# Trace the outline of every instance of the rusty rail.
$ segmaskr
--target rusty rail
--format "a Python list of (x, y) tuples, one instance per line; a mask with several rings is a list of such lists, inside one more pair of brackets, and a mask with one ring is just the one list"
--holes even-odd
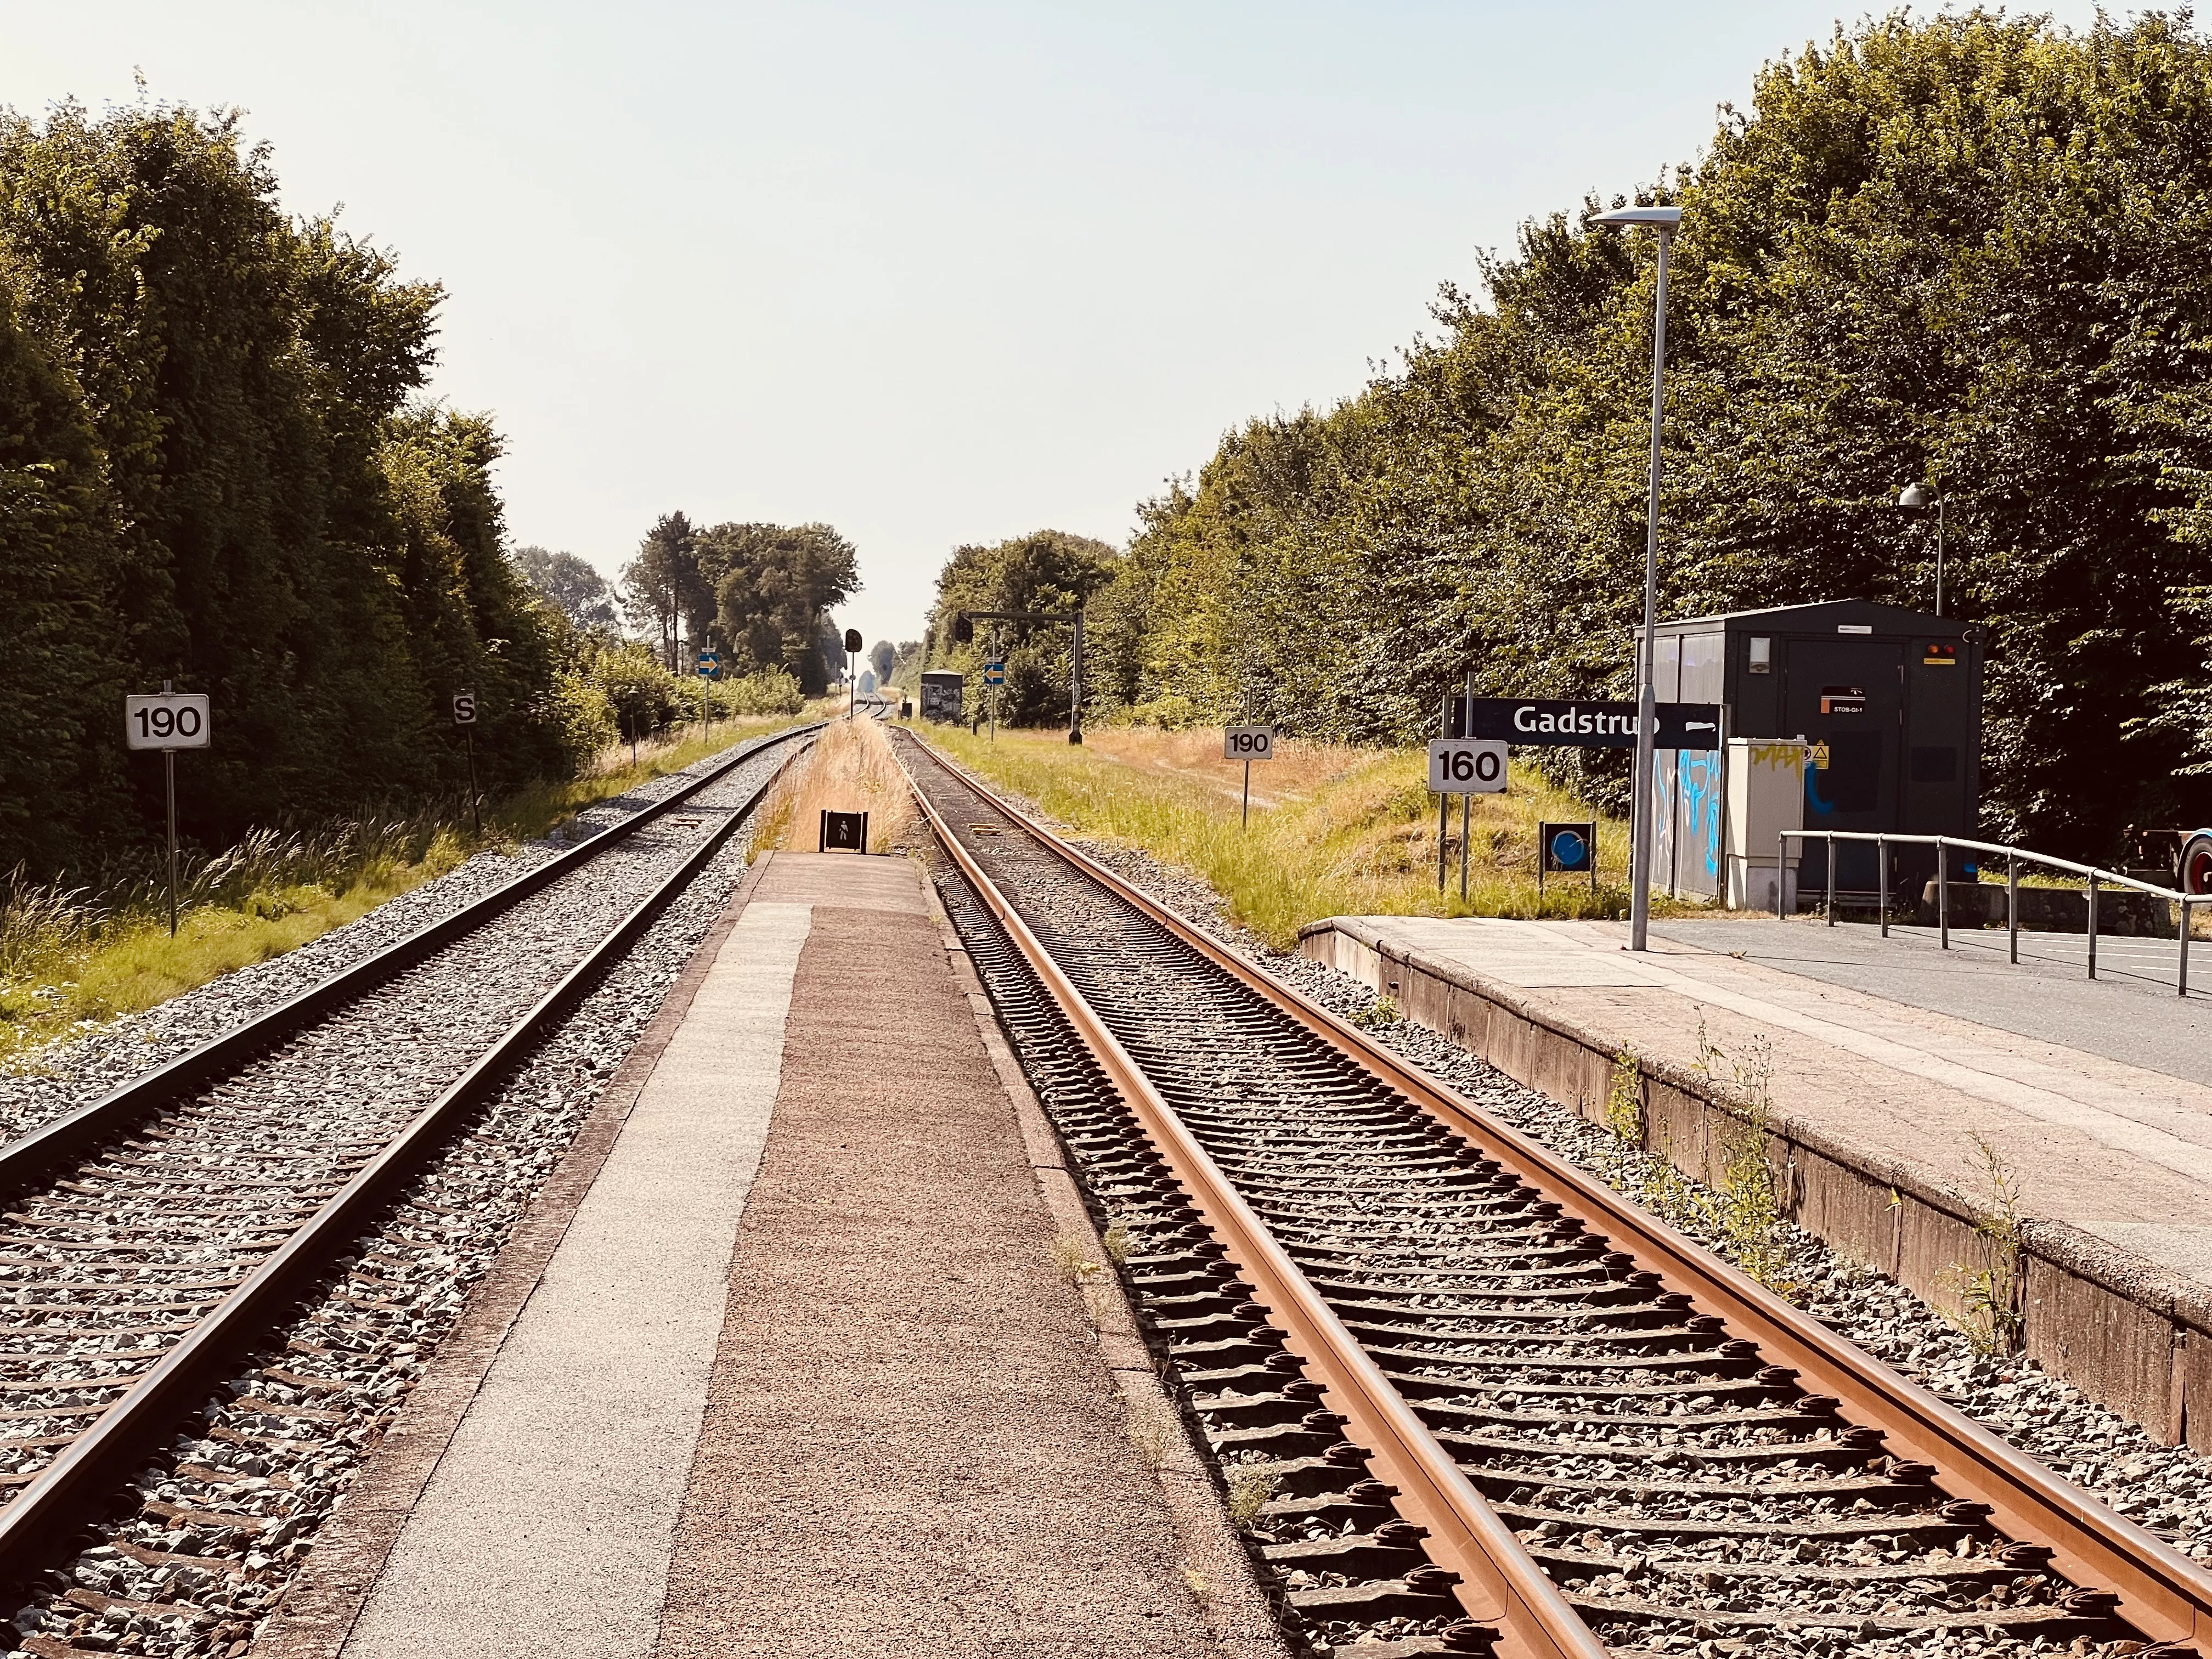
[[(1553, 1153), (1491, 1116), (1212, 939), (1109, 870), (1032, 823), (934, 747), (930, 755), (1036, 842), (1460, 1133), (1677, 1291), (1686, 1292), (1728, 1329), (1884, 1434), (1886, 1450), (1934, 1467), (1934, 1485), (1952, 1498), (1988, 1505), (1992, 1525), (2014, 1540), (2046, 1546), (2055, 1569), (2076, 1583), (2115, 1594), (2118, 1615), (2154, 1643), (2212, 1644), (2212, 1573)], [(1408, 1425), (1450, 1473), (1426, 1483), (1391, 1474), (1423, 1504), (1443, 1504), (1454, 1519), (1445, 1527), (1421, 1514), (1438, 1543), (1460, 1540), (1457, 1556), (1437, 1556), (1498, 1603), (1486, 1613), (1462, 1592), (1471, 1616), (1498, 1624), (1519, 1652), (1603, 1654), (1557, 1589), (1313, 1291), (918, 791), (914, 793), (945, 844), (1113, 1076), (1242, 1265), (1252, 1271), (1271, 1310), (1280, 1297), (1295, 1339), (1306, 1345), (1325, 1386), (1348, 1401), (1343, 1411), (1378, 1449), (1388, 1443), (1370, 1424)]]

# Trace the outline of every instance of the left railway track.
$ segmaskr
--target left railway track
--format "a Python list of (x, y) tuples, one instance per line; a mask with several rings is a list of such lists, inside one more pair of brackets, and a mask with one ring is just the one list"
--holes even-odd
[[(0, 1581), (32, 1589), (237, 1360), (377, 1230), (378, 1218), (477, 1109), (508, 1081), (742, 829), (781, 769), (820, 729), (811, 726), (754, 740), (568, 851), (285, 1003), (0, 1149)], [(159, 1579), (208, 1576), (210, 1537), (262, 1528), (264, 1549), (281, 1548), (276, 1516), (200, 1515), (190, 1497), (167, 1505), (174, 1534), (137, 1554)], [(314, 1419), (319, 1388), (339, 1385), (276, 1368), (233, 1407)], [(143, 1607), (80, 1589), (78, 1604), (98, 1613)], [(377, 1283), (374, 1253), (351, 1270), (364, 1290)], [(74, 1650), (34, 1634), (29, 1652)]]

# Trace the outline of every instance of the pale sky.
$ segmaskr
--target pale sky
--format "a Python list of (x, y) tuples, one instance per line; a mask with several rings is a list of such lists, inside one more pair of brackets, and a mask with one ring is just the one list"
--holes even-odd
[[(1051, 526), (1123, 542), (1139, 501), (1207, 459), (1222, 432), (1253, 415), (1340, 398), (1420, 330), (1439, 281), (1476, 282), (1478, 249), (1509, 246), (1522, 218), (1630, 188), (1702, 153), (1723, 102), (1746, 102), (1759, 64), (1832, 31), (1836, 0), (1680, 0), (1679, 3), (860, 4), (261, 4), (0, 0), (0, 101), (31, 115), (68, 96), (97, 108), (136, 99), (134, 69), (156, 100), (244, 107), (248, 134), (269, 143), (291, 210), (327, 210), (448, 288), (435, 392), (459, 407), (492, 412), (510, 447), (499, 474), (514, 540), (583, 553), (611, 575), (657, 515), (835, 524), (859, 545), (866, 589), (840, 613), (870, 639), (916, 637), (938, 568), (952, 546)], [(2083, 27), (2092, 3), (2041, 8)]]

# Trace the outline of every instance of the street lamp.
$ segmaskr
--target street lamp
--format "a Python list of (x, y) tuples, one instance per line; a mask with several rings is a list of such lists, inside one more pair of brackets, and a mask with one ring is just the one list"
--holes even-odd
[(1654, 329), (1654, 355), (1644, 621), (1638, 662), (1638, 709), (1633, 779), (1630, 951), (1643, 951), (1648, 948), (1656, 728), (1655, 677), (1658, 526), (1668, 263), (1672, 237), (1681, 222), (1680, 207), (1644, 206), (1619, 209), (1591, 216), (1590, 225), (1655, 228), (1659, 238)]
[(1936, 577), (1934, 614), (1940, 618), (1943, 613), (1944, 511), (1946, 497), (1932, 495), (1926, 484), (1916, 482), (1908, 484), (1900, 491), (1897, 504), (1900, 508), (1916, 509), (1927, 507), (1933, 501), (1937, 513)]

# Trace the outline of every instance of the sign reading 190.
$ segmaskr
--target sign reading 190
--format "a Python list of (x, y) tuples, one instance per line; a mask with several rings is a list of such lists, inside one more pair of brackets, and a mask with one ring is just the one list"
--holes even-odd
[(125, 730), (127, 746), (133, 750), (167, 750), (210, 746), (210, 696), (204, 693), (165, 693), (126, 696)]
[(1239, 726), (1224, 727), (1224, 757), (1232, 760), (1272, 760), (1275, 737), (1274, 728), (1271, 726)]

